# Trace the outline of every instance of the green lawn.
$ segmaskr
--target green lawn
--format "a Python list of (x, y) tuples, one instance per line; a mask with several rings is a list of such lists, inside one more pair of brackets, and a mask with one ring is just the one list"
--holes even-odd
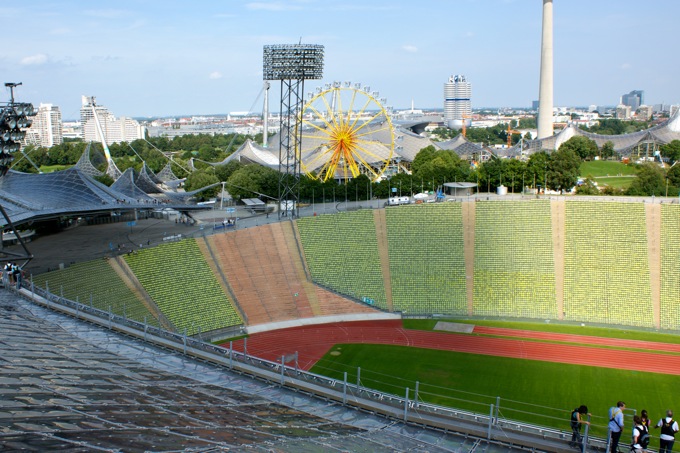
[(585, 161), (581, 164), (580, 171), (580, 175), (584, 178), (590, 176), (594, 178), (609, 176), (624, 176), (626, 175), (631, 176), (637, 173), (636, 169), (634, 166), (614, 161)]
[(40, 171), (44, 173), (50, 173), (52, 172), (64, 170), (69, 168), (73, 166), (71, 165), (44, 165), (40, 167)]
[(629, 187), (636, 176), (634, 175), (630, 175), (628, 176), (599, 177), (592, 179), (597, 183), (599, 187), (608, 186), (617, 189), (625, 189)]
[[(419, 382), (419, 400), (488, 414), (490, 406), (499, 396), (501, 417), (569, 430), (568, 421), (570, 410), (585, 403), (593, 415), (593, 435), (602, 437), (606, 436), (607, 409), (618, 400), (624, 400), (630, 409), (647, 409), (653, 419), (659, 418), (667, 408), (680, 408), (680, 395), (675, 391), (679, 377), (667, 375), (497, 357), (386, 345), (339, 344), (335, 346), (313, 367), (312, 372), (343, 380), (343, 372), (348, 372), (348, 381), (355, 383), (359, 366), (362, 385), (401, 396), (408, 386), (413, 399), (415, 383)], [(626, 433), (632, 423), (632, 410), (626, 413)], [(658, 445), (658, 440), (653, 440), (652, 445)]]

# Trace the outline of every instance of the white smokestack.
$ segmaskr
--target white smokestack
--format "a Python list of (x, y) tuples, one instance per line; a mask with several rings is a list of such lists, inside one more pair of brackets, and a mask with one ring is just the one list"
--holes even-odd
[(537, 138), (539, 139), (549, 137), (553, 135), (553, 36), (553, 0), (543, 0), (542, 38), (539, 97), (538, 127)]

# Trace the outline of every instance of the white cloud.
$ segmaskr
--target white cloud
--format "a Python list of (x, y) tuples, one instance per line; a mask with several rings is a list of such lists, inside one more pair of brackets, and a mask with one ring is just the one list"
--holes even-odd
[(624, 63), (621, 65), (621, 69), (626, 70), (631, 69), (632, 65), (629, 63)]
[(414, 53), (418, 52), (418, 48), (416, 46), (412, 45), (406, 45), (402, 46), (402, 48), (403, 50), (410, 53)]
[(218, 71), (214, 71), (209, 74), (209, 79), (214, 80), (221, 79), (223, 76), (224, 75), (220, 72)]
[(246, 8), (253, 10), (270, 11), (284, 11), (297, 10), (301, 9), (300, 6), (288, 3), (282, 2), (254, 2), (246, 4)]
[(42, 54), (37, 54), (25, 57), (20, 60), (20, 64), (25, 66), (38, 65), (42, 65), (46, 63), (48, 59), (47, 55), (40, 53)]
[(130, 14), (129, 12), (124, 10), (108, 9), (99, 9), (95, 10), (87, 10), (82, 13), (87, 16), (100, 18), (111, 19), (116, 19), (129, 16)]

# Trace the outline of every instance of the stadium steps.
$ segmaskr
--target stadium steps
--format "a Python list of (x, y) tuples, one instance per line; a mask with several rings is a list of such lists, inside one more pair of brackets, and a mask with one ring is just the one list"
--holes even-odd
[(392, 290), (391, 279), (389, 249), (389, 245), (387, 233), (387, 223), (385, 213), (385, 209), (378, 209), (373, 211), (378, 249), (385, 290), (386, 304), (387, 311), (392, 312), (393, 308)]
[(133, 254), (124, 256), (125, 260), (139, 281), (166, 317), (175, 324), (178, 331), (190, 335), (218, 332), (242, 325), (243, 321), (230, 298), (222, 289), (199, 248), (195, 239), (187, 239), (181, 241), (164, 244), (148, 249), (140, 250)]
[(113, 259), (109, 259), (108, 262), (111, 267), (121, 279), (122, 281), (141, 302), (145, 307), (159, 323), (162, 328), (173, 332), (177, 331), (176, 327), (168, 320), (145, 290), (125, 261), (120, 255)]
[(661, 205), (651, 203), (645, 205), (645, 215), (647, 234), (647, 239), (649, 263), (653, 320), (655, 329), (660, 329), (660, 310), (661, 288), (661, 251), (660, 247), (661, 227)]
[[(216, 235), (207, 239), (216, 253), (216, 260), (223, 271), (248, 321), (248, 325), (253, 325), (272, 322), (277, 316), (270, 312), (258, 289), (258, 285), (268, 285), (268, 280), (260, 278), (262, 270), (254, 255), (247, 253), (245, 257), (241, 250), (251, 247), (250, 237), (246, 235), (249, 230), (239, 230), (228, 234)], [(282, 304), (286, 302), (282, 300), (278, 302)]]
[(207, 263), (217, 278), (217, 280), (225, 293), (230, 295), (235, 307), (239, 312), (240, 316), (244, 319), (245, 323), (248, 324), (248, 319), (223, 272), (216, 260), (215, 253), (209, 241), (204, 237), (202, 238), (196, 239), (197, 244)]
[(475, 315), (503, 316), (525, 318), (556, 319), (558, 315), (556, 306), (551, 207), (549, 200), (516, 201), (507, 199), (506, 201), (480, 201), (476, 204), (474, 265), (475, 263), (474, 292)]
[(338, 214), (304, 217), (297, 220), (300, 240), (313, 282), (352, 299), (365, 302), (385, 310), (386, 302), (383, 274), (381, 268), (372, 210), (358, 210)]
[[(299, 235), (296, 222), (281, 222), (277, 224), (280, 228), (285, 241), (280, 242), (281, 246), (280, 250), (282, 254), (290, 259), (290, 268), (296, 270), (296, 275), (306, 294), (310, 309), (314, 316), (323, 316), (362, 313), (376, 313), (373, 308), (355, 302), (317, 285), (310, 280), (303, 253), (298, 241)], [(301, 302), (304, 302), (304, 298), (298, 298), (298, 309), (302, 311)]]
[(566, 202), (565, 231), (566, 242), (565, 251), (565, 280), (564, 297), (565, 319), (584, 322), (645, 327), (654, 327), (651, 289), (647, 223), (644, 203), (612, 202), (599, 202), (571, 200)]
[(387, 238), (389, 246), (390, 269), (393, 309), (411, 315), (466, 315), (468, 311), (467, 293), (465, 273), (464, 240), (461, 203), (435, 203), (385, 208), (385, 216), (387, 227)]
[(320, 316), (323, 312), (315, 286), (309, 280), (309, 275), (297, 239), (298, 235), (295, 222), (280, 222), (275, 232), (281, 239), (277, 242), (279, 249), (279, 253), (289, 259), (289, 269), (294, 272), (295, 277), (300, 284), (307, 297), (298, 301), (298, 309), (302, 313), (307, 313), (307, 316)]
[(463, 239), (466, 285), (466, 292), (467, 312), (468, 316), (474, 315), (474, 270), (475, 236), (475, 223), (476, 219), (475, 212), (475, 202), (463, 202), (462, 208)]
[(551, 200), (551, 213), (552, 241), (554, 261), (556, 307), (558, 319), (564, 320), (564, 276), (565, 236), (565, 219), (566, 207), (565, 200)]
[(146, 319), (148, 324), (158, 326), (158, 320), (148, 309), (137, 295), (133, 293), (109, 264), (107, 260), (98, 259), (92, 261), (74, 264), (63, 269), (32, 276), (32, 281), (37, 287), (44, 288), (48, 287), (52, 293), (93, 307), (117, 315), (140, 322)]
[(660, 325), (662, 329), (680, 330), (680, 305), (678, 301), (680, 297), (680, 264), (680, 228), (680, 205), (663, 204), (661, 208), (661, 257), (660, 312)]

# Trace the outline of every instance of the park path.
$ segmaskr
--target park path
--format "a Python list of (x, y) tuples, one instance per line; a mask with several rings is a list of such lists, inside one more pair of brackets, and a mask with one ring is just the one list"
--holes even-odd
[[(660, 343), (560, 334), (554, 334), (508, 329), (494, 331), (481, 329), (480, 335), (411, 330), (404, 329), (399, 321), (363, 321), (298, 327), (254, 334), (247, 339), (247, 354), (278, 362), (282, 356), (298, 352), (298, 368), (308, 370), (333, 346), (340, 343), (394, 345), (542, 361), (651, 372), (676, 375), (680, 373), (680, 355), (669, 354), (668, 352), (680, 352), (676, 349), (662, 353), (653, 352), (676, 346)], [(233, 342), (235, 350), (243, 351), (244, 339)], [(640, 348), (646, 350), (632, 350), (627, 348)]]

